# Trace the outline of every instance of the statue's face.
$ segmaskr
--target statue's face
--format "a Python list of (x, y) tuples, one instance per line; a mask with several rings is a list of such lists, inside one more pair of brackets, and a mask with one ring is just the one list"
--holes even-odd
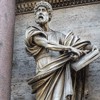
[(48, 22), (49, 20), (49, 14), (46, 8), (41, 6), (40, 8), (39, 6), (35, 14), (36, 23), (40, 24), (44, 24)]

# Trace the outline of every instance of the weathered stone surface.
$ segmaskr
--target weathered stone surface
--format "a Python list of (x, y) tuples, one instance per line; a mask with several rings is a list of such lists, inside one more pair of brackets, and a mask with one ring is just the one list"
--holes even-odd
[[(51, 29), (52, 29), (63, 32), (64, 32), (65, 35), (69, 30), (71, 30), (77, 35), (78, 35), (83, 38), (91, 41), (93, 45), (97, 45), (99, 49), (100, 47), (100, 41), (99, 43), (100, 37), (100, 4), (94, 4), (96, 5), (91, 5), (78, 7), (70, 8), (55, 10), (53, 13), (52, 23), (51, 21), (50, 24)], [(35, 24), (34, 18), (34, 14), (27, 14), (23, 15), (20, 15), (16, 16), (15, 34), (14, 43), (14, 54), (13, 61), (12, 80), (12, 96), (19, 99), (14, 99), (17, 100), (24, 100), (19, 98), (21, 98), (21, 97), (27, 100), (30, 100), (26, 98), (33, 98), (33, 96), (29, 93), (31, 93), (31, 89), (30, 88), (26, 83), (27, 83), (26, 80), (31, 77), (35, 74), (35, 62), (33, 58), (27, 55), (24, 48), (25, 48), (24, 40), (25, 36), (25, 31), (27, 27)], [(100, 58), (99, 58), (91, 64), (89, 68), (89, 72), (87, 76), (88, 78), (89, 92), (89, 96), (88, 100), (99, 100), (100, 96), (100, 78), (99, 80), (100, 74), (100, 66), (99, 68), (100, 62)], [(25, 95), (26, 93), (27, 97)]]

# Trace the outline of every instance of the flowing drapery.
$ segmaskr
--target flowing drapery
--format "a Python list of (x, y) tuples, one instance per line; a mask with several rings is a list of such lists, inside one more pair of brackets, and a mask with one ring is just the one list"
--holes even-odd
[[(71, 61), (72, 56), (74, 56), (75, 55), (70, 52), (66, 51), (61, 54), (55, 59), (51, 61), (51, 57), (47, 56), (47, 58), (45, 59), (37, 60), (39, 53), (44, 49), (46, 48), (39, 46), (35, 43), (34, 44), (34, 39), (33, 37), (37, 35), (44, 38), (48, 39), (46, 34), (41, 31), (44, 31), (40, 29), (35, 27), (29, 27), (26, 32), (26, 41), (25, 39), (26, 47), (27, 51), (34, 56), (37, 62), (38, 71), (35, 76), (28, 81), (28, 84), (31, 85), (32, 89), (32, 93), (36, 93), (36, 100), (66, 100), (66, 97), (69, 95), (73, 95), (73, 89), (71, 75), (70, 69), (74, 62)], [(90, 41), (81, 40), (80, 38), (76, 36), (71, 32), (67, 34), (63, 42), (63, 45), (67, 46), (71, 46), (78, 49), (83, 50), (85, 51), (85, 47), (90, 44), (91, 44)], [(91, 56), (91, 58), (87, 59), (86, 63), (85, 66), (89, 64), (91, 62), (87, 63), (90, 59), (93, 59), (94, 61), (94, 56)], [(97, 56), (98, 51), (95, 56), (98, 57)], [(77, 69), (77, 64), (76, 65), (74, 64)], [(79, 67), (81, 68), (82, 63)], [(48, 58), (48, 62), (46, 62), (47, 60)], [(82, 69), (84, 67), (83, 65)], [(45, 64), (42, 63), (44, 62)]]

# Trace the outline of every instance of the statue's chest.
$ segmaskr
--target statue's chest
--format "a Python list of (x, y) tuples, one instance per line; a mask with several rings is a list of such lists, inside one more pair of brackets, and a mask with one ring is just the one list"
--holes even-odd
[[(48, 36), (48, 41), (53, 44), (59, 44), (59, 38), (57, 34), (55, 33), (49, 33)], [(53, 57), (58, 57), (59, 55), (59, 51), (48, 50), (48, 53)]]
[(59, 40), (59, 36), (55, 33), (49, 33), (47, 37), (48, 37), (48, 41), (52, 43), (59, 44), (60, 38)]

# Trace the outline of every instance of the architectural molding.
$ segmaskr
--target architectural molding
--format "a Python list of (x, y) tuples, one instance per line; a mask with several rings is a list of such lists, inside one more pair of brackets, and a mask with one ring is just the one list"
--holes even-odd
[[(100, 0), (44, 0), (50, 3), (52, 5), (53, 9), (57, 9), (61, 8), (70, 7), (80, 6), (83, 5), (81, 6), (91, 4), (96, 4), (100, 3)], [(17, 0), (16, 9), (16, 14), (23, 14), (28, 13), (32, 13), (34, 8), (35, 0), (28, 0), (30, 1), (26, 0)]]

